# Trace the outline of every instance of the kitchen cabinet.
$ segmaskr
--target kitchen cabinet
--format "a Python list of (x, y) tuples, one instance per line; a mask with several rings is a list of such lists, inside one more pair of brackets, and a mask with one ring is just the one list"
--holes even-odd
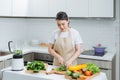
[(4, 61), (0, 61), (0, 70), (4, 68)]
[(13, 13), (12, 15), (15, 16), (30, 17), (48, 17), (48, 0), (13, 0), (12, 6), (13, 5), (12, 9)]
[(0, 61), (0, 70), (7, 67), (11, 66), (12, 62), (12, 58), (7, 59), (2, 61)]
[(12, 1), (13, 0), (0, 0), (0, 16), (11, 16), (12, 12), (11, 10), (12, 8), (11, 9), (12, 3), (11, 5)]
[(79, 64), (91, 62), (99, 66), (102, 72), (105, 72), (107, 76), (108, 80), (116, 80), (115, 77), (115, 55), (112, 60), (113, 61), (101, 60), (93, 59), (83, 58), (79, 58), (77, 59), (78, 63)]
[(87, 18), (92, 17), (114, 17), (114, 0), (0, 0), (0, 16), (4, 16), (17, 17), (55, 17), (57, 12), (61, 11), (65, 11), (69, 16), (70, 17), (89, 17)]
[(49, 13), (48, 11), (49, 17), (56, 17), (56, 14), (60, 11), (65, 11), (66, 13), (67, 9), (67, 5), (65, 4), (67, 4), (67, 0), (48, 0), (48, 7)]
[(4, 62), (4, 68), (8, 67), (12, 65), (12, 58), (8, 59), (7, 58)]
[(114, 0), (89, 0), (89, 17), (114, 17)]
[(88, 11), (89, 4), (88, 6), (88, 0), (67, 0), (67, 12), (70, 17), (88, 17), (88, 13), (89, 9)]

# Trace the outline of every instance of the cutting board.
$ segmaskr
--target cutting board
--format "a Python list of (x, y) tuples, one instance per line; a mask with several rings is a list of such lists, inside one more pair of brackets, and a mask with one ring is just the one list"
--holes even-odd
[(65, 75), (66, 73), (66, 71), (60, 71), (52, 70), (48, 72), (46, 72), (47, 75), (52, 74), (56, 74)]
[[(35, 73), (33, 70), (28, 70), (25, 68), (24, 72), (26, 73), (33, 74)], [(45, 73), (48, 71), (44, 70), (40, 70), (40, 71), (36, 73)], [(47, 69), (48, 68), (48, 64), (46, 62), (45, 64), (45, 68)]]
[(75, 79), (72, 78), (72, 76), (65, 75), (65, 78), (71, 80), (93, 80), (93, 78), (101, 74), (99, 73), (95, 73), (97, 74), (93, 74), (92, 76), (85, 76)]

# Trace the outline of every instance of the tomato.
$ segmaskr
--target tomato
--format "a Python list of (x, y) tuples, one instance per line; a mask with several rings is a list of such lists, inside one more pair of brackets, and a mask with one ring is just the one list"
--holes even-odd
[(91, 76), (92, 75), (92, 71), (86, 71), (83, 73), (87, 76)]

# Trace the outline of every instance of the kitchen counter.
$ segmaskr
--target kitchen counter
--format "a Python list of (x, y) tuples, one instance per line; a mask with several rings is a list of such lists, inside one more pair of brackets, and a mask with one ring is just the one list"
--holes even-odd
[[(64, 78), (66, 77), (63, 75), (53, 74), (47, 75), (44, 73), (33, 73), (35, 74), (31, 73), (27, 73), (26, 74), (25, 69), (22, 71), (12, 71), (11, 68), (7, 68), (2, 70), (3, 74), (3, 76), (2, 80), (68, 80)], [(106, 75), (105, 73), (101, 72), (98, 76), (94, 77), (93, 80), (107, 80)], [(48, 65), (47, 71), (49, 71), (53, 68), (55, 67), (51, 65)]]
[[(23, 54), (27, 54), (31, 52), (36, 52), (40, 53), (49, 54), (48, 49), (47, 47), (33, 46), (26, 46), (25, 48), (24, 46), (23, 53)], [(101, 60), (112, 61), (112, 59), (115, 54), (115, 52), (110, 52), (108, 51), (105, 55), (101, 57), (102, 56), (98, 56), (86, 55), (82, 55), (82, 54), (78, 57), (81, 58), (87, 58), (92, 59)], [(1, 56), (0, 57), (0, 61), (3, 60), (10, 58), (12, 58), (12, 55), (14, 54), (9, 54), (11, 55)], [(9, 51), (7, 50), (9, 49), (5, 50), (5, 51)]]

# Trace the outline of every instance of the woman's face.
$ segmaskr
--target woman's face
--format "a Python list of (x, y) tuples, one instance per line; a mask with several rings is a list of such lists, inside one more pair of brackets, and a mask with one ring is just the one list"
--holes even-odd
[(66, 20), (57, 20), (57, 24), (60, 30), (64, 32), (65, 30), (66, 32), (69, 28), (68, 21)]

